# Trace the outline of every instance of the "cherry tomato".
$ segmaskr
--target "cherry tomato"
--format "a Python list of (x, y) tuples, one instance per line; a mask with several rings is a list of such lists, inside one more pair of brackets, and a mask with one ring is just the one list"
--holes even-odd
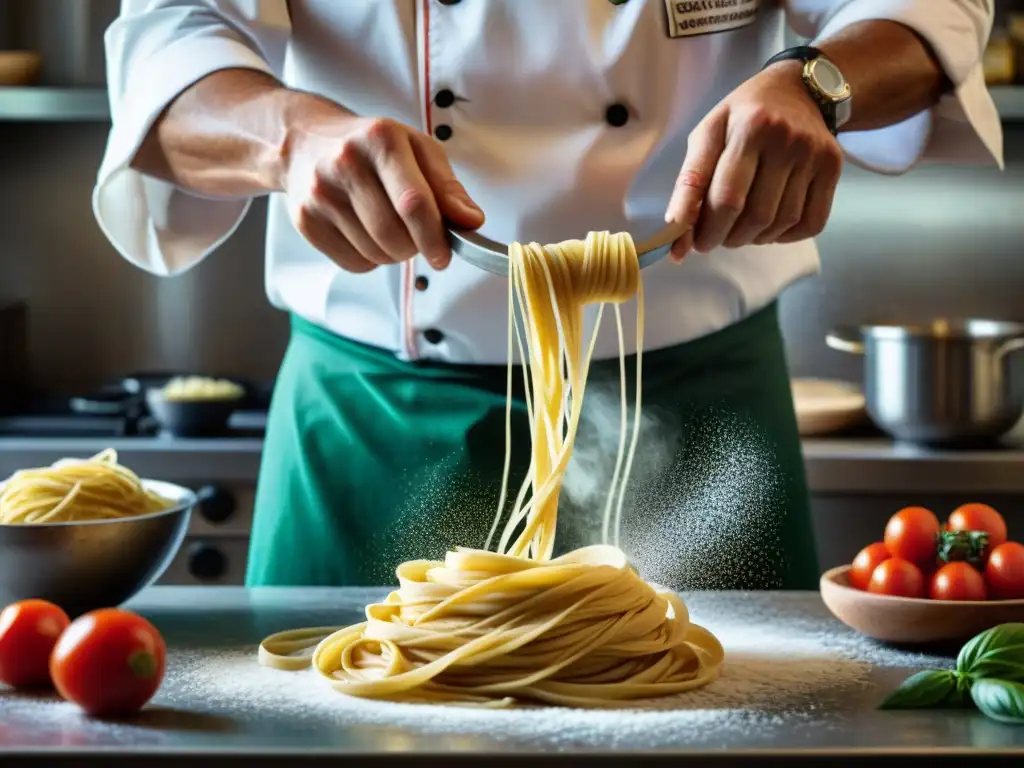
[(908, 507), (899, 511), (891, 517), (886, 526), (884, 536), (884, 543), (892, 557), (906, 560), (920, 567), (931, 569), (936, 559), (937, 553), (937, 539), (940, 529), (940, 524), (934, 513), (924, 507)]
[(849, 575), (851, 584), (857, 589), (866, 590), (876, 567), (882, 562), (890, 558), (890, 554), (882, 542), (876, 542), (862, 549), (853, 560)]
[(53, 682), (62, 697), (79, 705), (90, 715), (99, 716), (126, 715), (141, 709), (157, 691), (164, 677), (166, 658), (166, 646), (160, 634), (148, 621), (130, 612), (117, 609), (101, 609), (84, 615), (75, 620), (62, 635), (51, 657), (50, 668)]
[(990, 506), (979, 503), (969, 503), (960, 506), (951, 513), (948, 522), (950, 530), (957, 531), (985, 531), (989, 536), (988, 545), (990, 552), (1003, 543), (1007, 541), (1007, 527), (1004, 519), (1000, 513)]
[(17, 688), (50, 686), (49, 661), (50, 655), (61, 634), (71, 621), (61, 608), (44, 600), (31, 599), (8, 605), (0, 614), (0, 682)]
[(1024, 598), (1024, 545), (1017, 542), (1005, 542), (992, 550), (987, 562), (984, 575), (992, 597), (998, 599), (1019, 599)]
[(903, 559), (893, 557), (880, 563), (873, 572), (868, 587), (868, 591), (874, 593), (895, 596), (918, 598), (925, 596), (925, 579), (920, 569), (912, 563)]
[(929, 596), (935, 600), (974, 601), (987, 600), (987, 588), (983, 577), (976, 569), (967, 562), (958, 561), (946, 564), (932, 576), (929, 588)]

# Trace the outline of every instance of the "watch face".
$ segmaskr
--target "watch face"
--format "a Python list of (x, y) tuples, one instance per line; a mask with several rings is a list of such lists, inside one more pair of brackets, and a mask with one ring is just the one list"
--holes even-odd
[(841, 97), (846, 87), (845, 79), (836, 66), (826, 59), (818, 58), (812, 62), (811, 75), (820, 89), (830, 96)]

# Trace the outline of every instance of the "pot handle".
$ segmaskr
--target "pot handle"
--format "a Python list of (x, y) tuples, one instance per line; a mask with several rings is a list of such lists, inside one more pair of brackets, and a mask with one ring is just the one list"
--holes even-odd
[(1008, 355), (1014, 352), (1024, 349), (1024, 337), (1018, 337), (1005, 342), (995, 350), (995, 355), (997, 360), (1001, 360)]
[(835, 350), (851, 354), (863, 354), (865, 350), (863, 342), (850, 338), (855, 334), (850, 331), (842, 332), (844, 331), (834, 330), (826, 334), (826, 343), (828, 347)]

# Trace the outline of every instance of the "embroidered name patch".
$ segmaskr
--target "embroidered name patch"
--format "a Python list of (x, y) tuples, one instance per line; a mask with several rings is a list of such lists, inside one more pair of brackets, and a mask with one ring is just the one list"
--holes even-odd
[(665, 0), (667, 12), (668, 34), (673, 38), (707, 34), (737, 29), (753, 23), (758, 12), (759, 0)]

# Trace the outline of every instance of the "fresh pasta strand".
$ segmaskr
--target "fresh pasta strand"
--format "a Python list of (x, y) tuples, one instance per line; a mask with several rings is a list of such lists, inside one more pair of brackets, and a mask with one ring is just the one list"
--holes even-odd
[[(641, 404), (643, 296), (636, 250), (628, 233), (591, 232), (585, 241), (571, 240), (552, 246), (511, 244), (505, 466), (497, 514), (484, 550), (457, 548), (443, 562), (423, 560), (404, 562), (397, 570), (400, 588), (366, 609), (366, 621), (350, 627), (287, 631), (267, 637), (258, 649), (260, 664), (290, 671), (311, 666), (338, 692), (353, 696), (401, 701), (501, 707), (524, 701), (579, 707), (614, 707), (627, 701), (679, 694), (714, 680), (725, 656), (721, 644), (708, 630), (691, 622), (685, 604), (673, 593), (651, 587), (631, 568), (618, 545), (625, 491), (637, 444)], [(614, 305), (619, 343), (622, 418), (618, 452), (602, 519), (603, 543), (554, 557), (558, 500), (579, 424), (588, 373), (604, 305)], [(503, 528), (501, 522), (509, 491), (514, 341), (523, 362), (526, 406), (531, 429), (531, 463)], [(637, 301), (636, 390), (632, 434), (627, 441), (628, 416), (624, 343), (620, 304), (635, 296)], [(595, 331), (584, 347), (584, 305), (599, 304)], [(518, 307), (524, 320), (525, 344), (514, 314)], [(495, 552), (489, 550), (500, 527), (501, 533)]]
[(116, 450), (107, 449), (88, 459), (63, 459), (48, 467), (20, 470), (0, 484), (0, 524), (38, 524), (118, 519), (158, 512), (172, 507), (174, 502), (146, 489), (136, 474), (119, 463)]

